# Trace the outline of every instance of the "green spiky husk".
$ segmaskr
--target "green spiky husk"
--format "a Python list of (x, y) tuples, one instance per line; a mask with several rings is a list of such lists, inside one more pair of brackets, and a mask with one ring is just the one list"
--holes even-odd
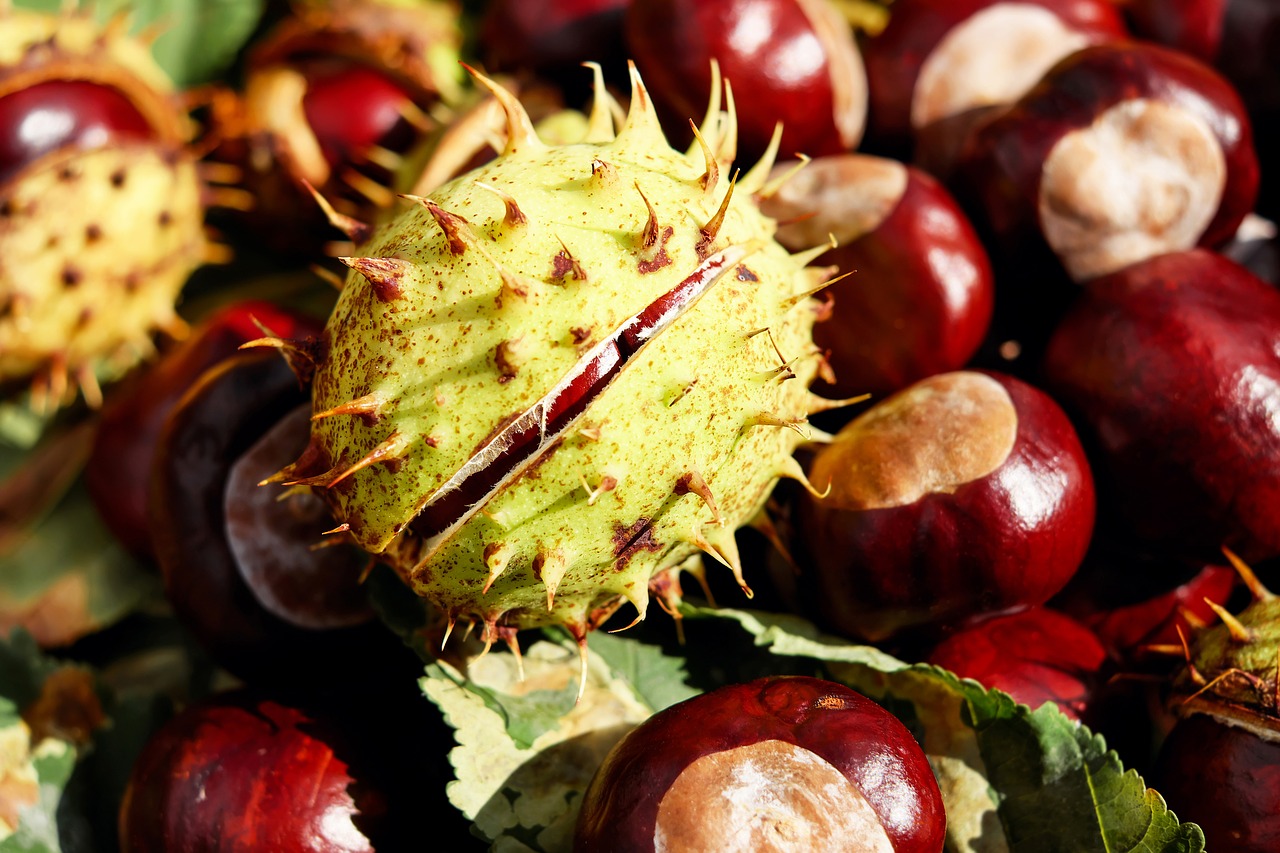
[(53, 158), (12, 185), (6, 199), (11, 211), (0, 225), (0, 291), (8, 308), (0, 318), (0, 381), (36, 375), (57, 359), (73, 377), (82, 368), (109, 373), (130, 365), (151, 351), (149, 336), (154, 328), (172, 327), (176, 320), (174, 305), (187, 278), (200, 261), (205, 244), (195, 163), (188, 157), (171, 157), (149, 146), (138, 144)]
[(78, 384), (91, 403), (97, 402), (99, 378), (116, 376), (153, 351), (151, 335), (155, 329), (181, 330), (174, 305), (188, 276), (203, 263), (208, 246), (203, 230), (202, 186), (193, 155), (185, 149), (192, 125), (174, 98), (172, 83), (150, 55), (150, 44), (128, 35), (124, 17), (102, 27), (88, 14), (73, 11), (55, 15), (7, 7), (0, 10), (0, 97), (47, 81), (84, 81), (110, 88), (125, 96), (151, 126), (152, 138), (117, 142), (86, 150), (72, 144), (42, 155), (0, 184), (0, 383), (7, 391), (29, 384), (36, 409), (52, 409), (75, 398)]
[[(727, 180), (707, 188), (705, 161), (669, 149), (641, 91), (617, 139), (550, 148), (517, 130), (501, 158), (437, 190), (376, 232), (361, 254), (329, 321), (314, 383), (315, 422), (310, 457), (292, 471), (319, 489), (358, 545), (385, 556), (422, 595), (456, 618), (512, 629), (560, 622), (581, 633), (594, 614), (629, 599), (643, 615), (651, 577), (703, 551), (739, 569), (733, 531), (757, 514), (778, 477), (799, 475), (793, 453), (812, 399), (806, 389), (820, 363), (810, 333), (816, 310), (807, 294), (825, 276), (772, 241), (774, 224), (756, 209), (748, 188), (736, 188), (713, 240), (703, 233), (729, 191)], [(644, 345), (558, 440), (543, 449), (526, 471), (475, 506), (458, 529), (425, 538), (410, 527), (416, 517), (433, 513), (433, 495), (501, 428), (548, 393), (600, 342), (723, 250), (728, 253), (724, 273), (671, 326)]]
[(1269, 734), (1273, 739), (1280, 736), (1280, 599), (1269, 594), (1254, 601), (1233, 619), (1231, 624), (1224, 622), (1202, 629), (1192, 639), (1188, 663), (1179, 675), (1175, 686), (1174, 709), (1181, 714), (1204, 713)]

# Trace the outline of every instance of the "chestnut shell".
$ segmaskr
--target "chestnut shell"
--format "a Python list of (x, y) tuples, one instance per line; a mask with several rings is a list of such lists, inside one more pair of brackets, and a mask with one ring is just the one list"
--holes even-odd
[(867, 798), (898, 853), (940, 853), (947, 826), (941, 795), (926, 756), (906, 726), (879, 705), (843, 685), (808, 676), (767, 677), (721, 688), (666, 708), (631, 731), (610, 751), (585, 793), (575, 835), (574, 851), (654, 851), (654, 835), (662, 799), (686, 768), (705, 756), (773, 739), (813, 752), (840, 771)]

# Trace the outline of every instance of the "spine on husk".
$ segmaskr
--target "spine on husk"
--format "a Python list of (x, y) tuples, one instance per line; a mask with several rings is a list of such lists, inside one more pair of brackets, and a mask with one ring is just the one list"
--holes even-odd
[(1189, 639), (1185, 648), (1186, 662), (1175, 682), (1173, 708), (1180, 715), (1206, 714), (1226, 724), (1245, 728), (1270, 741), (1280, 741), (1280, 599), (1263, 585), (1245, 563), (1228, 550), (1227, 555), (1242, 576), (1253, 600), (1238, 614), (1233, 614), (1222, 604), (1205, 600), (1221, 619), (1218, 624), (1202, 628)]

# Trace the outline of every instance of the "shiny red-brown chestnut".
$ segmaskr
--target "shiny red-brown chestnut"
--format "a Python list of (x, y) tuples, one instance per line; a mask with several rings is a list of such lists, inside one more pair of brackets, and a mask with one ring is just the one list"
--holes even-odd
[(1048, 395), (1017, 379), (996, 373), (961, 371), (929, 377), (875, 405), (839, 431), (834, 441), (816, 451), (808, 475), (818, 489), (830, 489), (823, 499), (805, 493), (797, 499), (795, 553), (806, 570), (800, 575), (817, 617), (831, 628), (847, 636), (879, 640), (913, 627), (932, 626), (1018, 606), (1042, 604), (1061, 589), (1076, 571), (1091, 539), (1095, 507), (1093, 480), (1081, 445), (1065, 414)]
[(405, 126), (404, 114), (413, 105), (408, 89), (390, 75), (370, 66), (334, 59), (307, 63), (302, 67), (307, 89), (302, 98), (303, 114), (328, 165), (334, 169), (365, 164), (369, 152), (380, 146), (392, 150), (403, 147), (405, 140), (393, 138), (396, 130)]
[(660, 0), (629, 4), (624, 33), (631, 54), (674, 140), (686, 137), (689, 119), (701, 119), (711, 85), (711, 62), (714, 58), (739, 99), (750, 100), (751, 110), (738, 109), (738, 150), (743, 162), (752, 162), (766, 150), (778, 122), (783, 126), (781, 153), (820, 156), (854, 149), (862, 138), (866, 113), (866, 79), (862, 61), (849, 24), (831, 4), (814, 0)]
[(862, 853), (939, 853), (945, 839), (945, 817), (940, 792), (925, 755), (904, 724), (877, 704), (843, 685), (813, 677), (770, 677), (720, 688), (662, 710), (623, 737), (609, 753), (585, 793), (575, 833), (575, 853), (605, 851), (714, 850), (732, 853), (840, 850)]
[(966, 365), (984, 339), (993, 311), (994, 287), (990, 261), (973, 228), (949, 192), (929, 174), (891, 159), (859, 154), (818, 157), (785, 182), (777, 192), (761, 201), (762, 210), (780, 221), (777, 239), (793, 251), (811, 248), (834, 236), (838, 245), (815, 260), (850, 274), (827, 288), (834, 300), (828, 318), (814, 327), (814, 340), (824, 351), (836, 379), (832, 393), (844, 397), (864, 393), (887, 394), (933, 374), (956, 370)]
[(387, 808), (383, 793), (357, 783), (339, 723), (250, 692), (224, 694), (190, 706), (152, 735), (135, 764), (120, 810), (119, 837), (124, 853), (186, 853), (269, 850), (286, 853), (372, 853), (375, 847), (359, 823), (380, 818)]
[(969, 138), (954, 176), (962, 196), (972, 205), (1002, 251), (1026, 252), (1031, 245), (1047, 247), (1074, 281), (1088, 280), (1161, 253), (1220, 244), (1230, 239), (1256, 199), (1259, 175), (1249, 119), (1236, 92), (1215, 70), (1191, 57), (1150, 43), (1113, 42), (1084, 48), (1058, 63), (1021, 99)]
[[(411, 678), (367, 686), (358, 693), (315, 682), (295, 694), (247, 687), (198, 699), (151, 733), (136, 760), (118, 813), (118, 833), (123, 853), (260, 853), (348, 853), (401, 850), (423, 839), (421, 804), (439, 793), (454, 774), (445, 757), (454, 735)], [(434, 850), (471, 850), (476, 842), (460, 813), (431, 814), (430, 844)]]
[(1270, 215), (1275, 216), (1280, 198), (1280, 171), (1277, 167), (1277, 152), (1280, 148), (1280, 62), (1275, 61), (1280, 49), (1280, 5), (1268, 0), (1127, 0), (1125, 9), (1136, 34), (1189, 54), (1217, 68), (1233, 85), (1247, 107), (1253, 125), (1258, 155), (1262, 161), (1259, 206)]
[(82, 80), (51, 80), (30, 85), (0, 97), (0, 184), (4, 182), (43, 155), (67, 146), (99, 147), (112, 140), (149, 139), (158, 134), (126, 94), (109, 86)]
[(896, 0), (886, 29), (862, 42), (868, 77), (870, 106), (868, 133), (877, 145), (912, 156), (934, 174), (945, 174), (956, 153), (952, 150), (970, 126), (1020, 98), (1056, 61), (1084, 46), (1123, 37), (1127, 31), (1115, 5), (1107, 0), (1025, 0), (1011, 3), (994, 0)]
[(1213, 561), (1224, 544), (1251, 561), (1280, 554), (1280, 325), (1280, 292), (1229, 260), (1205, 249), (1160, 256), (1089, 283), (1083, 294), (1050, 339), (1044, 365), (1045, 380), (1065, 406), (1073, 410), (1096, 451), (1092, 454), (1102, 503), (1131, 523), (1131, 536), (1171, 551), (1187, 550)]
[(304, 683), (309, 679), (375, 678), (404, 662), (405, 646), (375, 619), (359, 583), (368, 559), (352, 545), (320, 546), (335, 523), (316, 497), (301, 494), (278, 501), (279, 489), (257, 485), (297, 456), (307, 444), (306, 397), (292, 371), (276, 353), (258, 350), (236, 354), (207, 371), (172, 411), (158, 440), (149, 507), (153, 542), (167, 597), (180, 620), (216, 662), (249, 683)]
[(1084, 625), (1066, 615), (1045, 607), (1033, 607), (1024, 610), (994, 615), (975, 621), (936, 644), (926, 657), (927, 662), (940, 666), (964, 678), (972, 678), (987, 687), (1008, 693), (1015, 701), (1035, 708), (1052, 701), (1070, 718), (1079, 719), (1084, 715), (1107, 653), (1097, 636)]
[(146, 557), (153, 555), (146, 502), (155, 444), (166, 417), (178, 400), (206, 369), (235, 352), (240, 345), (263, 336), (262, 327), (288, 339), (318, 335), (322, 329), (315, 320), (264, 301), (248, 300), (226, 306), (197, 323), (190, 335), (122, 386), (112, 390), (103, 407), (90, 458), (84, 473), (85, 485), (102, 519), (114, 535), (133, 553)]
[(1161, 747), (1154, 774), (1148, 776), (1180, 820), (1194, 822), (1204, 830), (1206, 849), (1248, 853), (1271, 853), (1280, 848), (1280, 733), (1271, 728), (1250, 728), (1226, 723), (1206, 714), (1194, 714), (1177, 722)]

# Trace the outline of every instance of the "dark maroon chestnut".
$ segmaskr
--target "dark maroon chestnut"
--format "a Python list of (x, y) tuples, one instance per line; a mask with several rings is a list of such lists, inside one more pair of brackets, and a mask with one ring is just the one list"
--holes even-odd
[(609, 753), (585, 793), (575, 835), (575, 853), (602, 851), (717, 850), (729, 852), (832, 850), (935, 853), (943, 849), (946, 822), (941, 795), (926, 756), (905, 726), (881, 706), (843, 685), (812, 677), (771, 677), (720, 688), (662, 710), (622, 738)]
[(152, 139), (157, 134), (146, 118), (125, 94), (109, 86), (82, 80), (54, 80), (34, 84), (0, 97), (0, 183), (4, 182), (43, 155), (70, 146), (93, 148), (118, 140)]
[(752, 109), (738, 111), (739, 152), (747, 163), (764, 153), (779, 121), (784, 125), (781, 153), (817, 156), (853, 150), (862, 138), (866, 111), (866, 74), (849, 24), (831, 4), (812, 0), (660, 0), (629, 4), (625, 26), (627, 45), (654, 101), (668, 122), (672, 139), (686, 138), (689, 119), (700, 120), (711, 85), (711, 60), (715, 60), (739, 97), (749, 96)]
[(835, 377), (834, 394), (845, 397), (862, 393), (887, 394), (933, 374), (956, 370), (966, 365), (982, 343), (992, 316), (994, 287), (990, 263), (975, 231), (949, 192), (930, 175), (891, 159), (855, 154), (816, 158), (760, 203), (763, 210), (780, 221), (777, 239), (793, 251), (811, 248), (834, 236), (839, 245), (816, 260), (850, 274), (826, 289), (834, 299), (829, 318), (814, 328), (814, 340), (824, 350)]
[(103, 521), (124, 546), (137, 555), (147, 557), (152, 555), (147, 508), (147, 495), (155, 443), (168, 413), (199, 375), (220, 360), (233, 354), (240, 345), (263, 336), (262, 327), (286, 339), (319, 335), (321, 328), (314, 319), (260, 300), (248, 300), (228, 305), (200, 321), (186, 338), (121, 387), (114, 388), (104, 403), (91, 454), (84, 475), (85, 485)]
[[(1127, 31), (1114, 3), (1103, 0), (1025, 0), (1021, 3), (992, 0), (895, 0), (887, 28), (863, 42), (870, 96), (869, 133), (877, 144), (919, 159), (920, 164), (936, 174), (945, 174), (956, 152), (952, 149), (974, 123), (1018, 99), (1059, 59), (1087, 45), (1123, 37)], [(919, 144), (924, 137), (928, 139), (928, 157)]]
[(496, 72), (536, 73), (571, 83), (581, 78), (581, 62), (597, 61), (615, 76), (626, 70), (617, 59), (625, 55), (624, 20), (629, 0), (494, 0), (486, 8), (479, 32), (480, 48), (487, 67)]
[(797, 502), (794, 552), (805, 570), (800, 577), (819, 619), (843, 635), (878, 641), (912, 627), (934, 625), (1019, 606), (1043, 604), (1067, 583), (1079, 566), (1092, 536), (1095, 505), (1093, 480), (1080, 443), (1065, 414), (1048, 395), (1014, 378), (998, 374), (963, 371), (928, 377), (872, 407), (842, 429), (832, 442), (815, 452), (808, 478), (827, 496), (800, 495)]
[(1275, 153), (1280, 147), (1280, 63), (1275, 59), (1280, 52), (1280, 6), (1270, 0), (1128, 0), (1125, 7), (1136, 34), (1184, 52), (1214, 66), (1233, 84), (1249, 111), (1262, 168), (1259, 205), (1272, 217), (1277, 213), (1277, 202), (1280, 198), (1280, 176), (1276, 168)]
[(969, 138), (956, 174), (962, 196), (973, 203), (1002, 251), (1026, 251), (1025, 243), (1046, 246), (1075, 281), (1087, 280), (1161, 253), (1221, 244), (1230, 239), (1255, 202), (1259, 175), (1249, 119), (1236, 92), (1214, 69), (1190, 57), (1150, 43), (1113, 42), (1084, 48), (1058, 63), (1020, 100)]
[[(437, 710), (421, 695), (413, 678), (352, 693), (310, 690), (291, 694), (252, 688), (223, 692), (194, 701), (153, 732), (139, 753), (118, 811), (118, 835), (123, 853), (202, 853), (216, 851), (243, 853), (346, 853), (401, 850), (423, 845), (423, 804), (437, 797), (454, 774), (445, 757), (454, 739)], [(480, 849), (459, 812), (438, 809), (430, 815), (430, 849), (457, 851)]]
[(1205, 714), (1195, 714), (1178, 721), (1163, 743), (1151, 781), (1181, 820), (1193, 822), (1203, 828), (1207, 850), (1228, 850), (1234, 853), (1271, 853), (1280, 848), (1280, 735), (1272, 728), (1228, 724)]
[(375, 789), (359, 788), (340, 744), (351, 739), (341, 734), (338, 722), (252, 694), (242, 692), (219, 696), (191, 706), (160, 729), (149, 740), (135, 764), (120, 811), (120, 845), (125, 853), (193, 853), (218, 850), (335, 853), (372, 853), (374, 845), (360, 827), (360, 821), (379, 818), (386, 809), (385, 797)]
[(1047, 385), (1074, 413), (1097, 451), (1092, 454), (1103, 506), (1130, 522), (1132, 536), (1172, 552), (1187, 551), (1213, 561), (1224, 544), (1249, 561), (1280, 554), (1280, 329), (1280, 292), (1229, 260), (1203, 249), (1162, 255), (1091, 282), (1050, 340), (1043, 368)]
[(237, 354), (205, 372), (170, 414), (157, 444), (149, 504), (153, 542), (168, 598), (180, 620), (218, 663), (248, 682), (303, 683), (312, 678), (378, 679), (407, 660), (407, 648), (373, 617), (359, 584), (368, 559), (358, 549), (341, 541), (324, 548), (325, 532), (336, 526), (317, 498), (302, 493), (277, 502), (281, 490), (256, 485), (299, 455), (308, 443), (308, 418), (294, 414), (308, 403), (293, 373), (277, 353), (258, 350)]
[(1045, 607), (1035, 607), (979, 619), (941, 641), (927, 655), (926, 661), (946, 669), (961, 677), (974, 679), (988, 688), (1006, 692), (1020, 703), (1036, 708), (1053, 701), (1069, 718), (1079, 719), (1084, 715), (1100, 671), (1107, 658), (1107, 653), (1097, 636), (1084, 625), (1065, 615)]
[(1152, 649), (1167, 650), (1180, 645), (1180, 636), (1190, 636), (1194, 628), (1214, 622), (1217, 617), (1209, 602), (1225, 606), (1236, 587), (1237, 573), (1229, 566), (1208, 564), (1171, 589), (1149, 577), (1143, 577), (1146, 593), (1136, 600), (1115, 600), (1117, 591), (1134, 572), (1132, 566), (1096, 566), (1088, 559), (1069, 588), (1055, 602), (1061, 609), (1091, 629), (1115, 659), (1133, 663), (1150, 661)]
[(1280, 106), (1280, 68), (1275, 59), (1275, 50), (1280, 31), (1280, 8), (1268, 0), (1129, 0), (1124, 7), (1136, 34), (1189, 54), (1218, 68), (1235, 86), (1252, 111), (1273, 111)]

